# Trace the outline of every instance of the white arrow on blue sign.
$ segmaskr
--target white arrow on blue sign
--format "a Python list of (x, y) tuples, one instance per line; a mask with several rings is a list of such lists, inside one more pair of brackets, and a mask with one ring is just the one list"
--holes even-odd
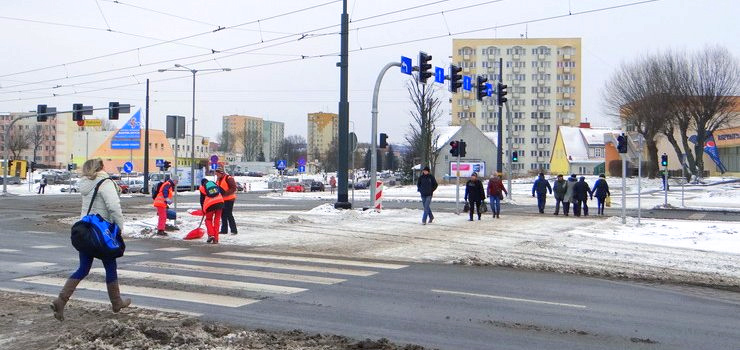
[(401, 59), (401, 73), (411, 75), (413, 69), (412, 62), (411, 58), (402, 56)]
[(486, 83), (486, 90), (487, 96), (492, 96), (493, 92), (493, 88), (491, 83)]
[(305, 166), (299, 166), (298, 168), (298, 172), (303, 173), (305, 173)]
[(218, 164), (216, 163), (211, 163), (210, 165), (210, 169), (214, 171), (218, 168)]
[(444, 68), (439, 67), (435, 67), (435, 82), (439, 83), (444, 84), (445, 77)]
[(472, 78), (468, 76), (463, 76), (463, 89), (467, 91), (471, 91), (472, 89)]
[(123, 166), (123, 171), (126, 173), (131, 173), (133, 170), (133, 164), (130, 162), (125, 162)]

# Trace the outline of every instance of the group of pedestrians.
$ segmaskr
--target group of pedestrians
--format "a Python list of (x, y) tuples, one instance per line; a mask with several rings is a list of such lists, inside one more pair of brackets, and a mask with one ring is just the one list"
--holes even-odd
[(572, 207), (574, 216), (588, 216), (589, 211), (588, 204), (589, 199), (597, 198), (598, 210), (598, 215), (604, 215), (604, 210), (606, 197), (610, 196), (609, 188), (603, 173), (591, 189), (584, 176), (577, 178), (576, 174), (572, 174), (566, 181), (561, 173), (558, 175), (552, 188), (541, 172), (532, 189), (532, 196), (537, 195), (539, 213), (544, 213), (547, 192), (554, 195), (556, 202), (554, 215), (559, 215), (561, 204), (564, 216), (569, 216), (571, 205)]

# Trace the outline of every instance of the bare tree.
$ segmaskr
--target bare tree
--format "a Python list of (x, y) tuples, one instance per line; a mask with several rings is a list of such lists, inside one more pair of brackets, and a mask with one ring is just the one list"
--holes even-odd
[(262, 150), (262, 137), (261, 133), (257, 130), (250, 130), (245, 128), (244, 130), (240, 130), (233, 132), (235, 138), (240, 144), (242, 148), (243, 152), (243, 156), (245, 161), (255, 161)]
[(30, 147), (30, 143), (29, 140), (28, 135), (21, 132), (12, 132), (9, 136), (9, 140), (8, 147), (12, 155), (12, 159), (16, 160), (19, 159), (22, 152)]
[(284, 138), (279, 149), (279, 153), (275, 156), (279, 159), (285, 159), (289, 164), (295, 164), (300, 157), (307, 157), (307, 144), (306, 140), (303, 136), (297, 135), (292, 135)]
[(224, 130), (222, 133), (218, 133), (216, 138), (219, 145), (219, 151), (224, 152), (234, 152), (234, 137), (232, 132), (228, 130)]
[(414, 80), (410, 80), (407, 84), (407, 90), (415, 109), (410, 111), (413, 121), (409, 123), (410, 131), (405, 137), (410, 147), (410, 151), (418, 157), (422, 166), (430, 165), (433, 174), (439, 153), (437, 150), (437, 140), (434, 139), (436, 124), (442, 116), (441, 105), (441, 100), (435, 94), (436, 90), (432, 84), (420, 84)]
[(102, 119), (101, 122), (101, 130), (104, 131), (112, 131), (117, 130), (117, 128), (115, 124), (109, 120), (107, 119)]
[(36, 162), (37, 156), (37, 152), (39, 148), (44, 142), (46, 137), (43, 132), (43, 125), (37, 124), (30, 130), (29, 130), (26, 137), (27, 137), (29, 144), (33, 149), (33, 155), (32, 162)]
[(337, 170), (338, 164), (338, 138), (334, 137), (331, 142), (324, 158), (320, 160), (324, 166), (324, 170), (328, 172), (332, 172)]

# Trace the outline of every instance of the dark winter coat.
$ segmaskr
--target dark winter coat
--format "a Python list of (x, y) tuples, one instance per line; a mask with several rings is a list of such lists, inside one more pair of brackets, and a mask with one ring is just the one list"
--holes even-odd
[(584, 181), (586, 180), (581, 180), (577, 182), (576, 182), (574, 186), (574, 188), (573, 195), (574, 199), (581, 201), (586, 201), (587, 200), (589, 195), (592, 195), (589, 185)]
[(598, 198), (601, 199), (606, 198), (604, 197), (610, 196), (609, 188), (608, 184), (606, 180), (602, 178), (600, 178), (595, 184), (592, 190), (593, 195)]
[(479, 202), (485, 199), (485, 194), (482, 182), (478, 179), (474, 180), (468, 180), (466, 184), (464, 197), (466, 201), (475, 202)]
[(563, 200), (565, 202), (569, 202), (569, 203), (574, 201), (574, 188), (576, 183), (576, 179), (572, 177), (569, 177), (566, 182), (566, 191)]
[(563, 180), (556, 180), (554, 183), (553, 187), (554, 197), (559, 200), (563, 200), (565, 196), (567, 189), (567, 183), (565, 179), (561, 179)]
[(549, 183), (545, 178), (544, 176), (539, 176), (539, 178), (535, 181), (533, 186), (532, 189), (532, 195), (535, 195), (535, 191), (538, 194), (543, 194), (552, 193), (552, 189)]
[(493, 178), (489, 180), (487, 187), (487, 193), (489, 197), (496, 197), (502, 199), (503, 197), (503, 193), (507, 193), (508, 194), (507, 190), (505, 188), (501, 179), (499, 179)]
[(417, 191), (420, 192), (421, 196), (431, 196), (438, 186), (438, 184), (434, 176), (431, 173), (426, 175), (422, 174), (417, 181)]

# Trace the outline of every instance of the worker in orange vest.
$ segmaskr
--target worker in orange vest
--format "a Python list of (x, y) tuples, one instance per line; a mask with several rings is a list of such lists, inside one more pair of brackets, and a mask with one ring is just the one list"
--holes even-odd
[(216, 171), (217, 179), (216, 183), (221, 188), (221, 192), (224, 202), (224, 204), (221, 219), (222, 220), (219, 234), (227, 234), (229, 228), (232, 234), (237, 235), (237, 229), (233, 213), (233, 209), (236, 198), (237, 185), (233, 177), (226, 173), (222, 165), (219, 165)]
[(207, 243), (217, 244), (219, 240), (219, 231), (218, 231), (224, 205), (224, 200), (219, 186), (215, 183), (205, 178), (201, 179), (201, 185), (199, 188), (200, 194), (200, 204), (205, 217), (205, 222), (208, 236)]
[(166, 236), (165, 228), (167, 217), (167, 206), (172, 203), (173, 194), (176, 189), (176, 181), (170, 178), (168, 178), (159, 184), (156, 189), (156, 194), (153, 205), (157, 210), (158, 220), (157, 233), (155, 234), (162, 236)]

